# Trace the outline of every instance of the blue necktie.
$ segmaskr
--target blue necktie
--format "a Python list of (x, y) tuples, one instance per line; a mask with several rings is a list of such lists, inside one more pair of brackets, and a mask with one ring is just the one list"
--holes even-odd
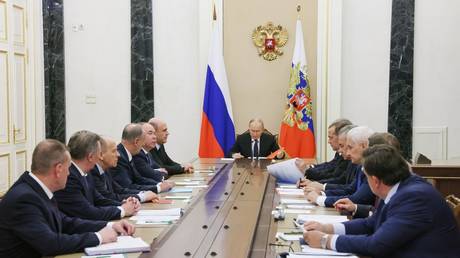
[(258, 159), (259, 155), (259, 151), (258, 140), (254, 140), (253, 155), (254, 158), (257, 159)]

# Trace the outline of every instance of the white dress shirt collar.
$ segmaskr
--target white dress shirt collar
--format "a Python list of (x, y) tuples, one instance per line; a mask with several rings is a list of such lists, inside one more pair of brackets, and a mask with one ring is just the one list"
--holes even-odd
[(98, 170), (98, 172), (101, 174), (99, 175), (103, 175), (105, 172), (101, 166), (97, 163), (96, 162), (96, 166)]
[(128, 161), (131, 162), (132, 158), (132, 156), (128, 149), (126, 149), (126, 148), (123, 144), (123, 147), (125, 150), (128, 156)]
[(37, 177), (32, 173), (30, 171), (29, 174), (40, 186), (46, 194), (49, 199), (52, 199), (53, 198), (53, 194), (45, 184)]
[(393, 186), (388, 193), (384, 200), (384, 203), (387, 204), (396, 193), (399, 186), (400, 182), (399, 182)]
[(77, 164), (72, 161), (71, 162), (77, 169), (81, 175), (82, 176), (86, 177), (87, 175), (87, 173), (83, 172), (83, 171)]

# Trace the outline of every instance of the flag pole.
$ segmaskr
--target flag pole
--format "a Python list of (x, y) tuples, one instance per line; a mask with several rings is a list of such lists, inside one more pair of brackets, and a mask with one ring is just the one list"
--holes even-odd
[(301, 6), (299, 5), (297, 5), (297, 19), (300, 20), (300, 16)]

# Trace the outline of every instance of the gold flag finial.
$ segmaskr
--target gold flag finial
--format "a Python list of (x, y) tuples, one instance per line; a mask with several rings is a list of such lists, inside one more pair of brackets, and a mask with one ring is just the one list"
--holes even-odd
[(301, 6), (299, 5), (297, 5), (297, 12), (299, 13), (301, 10)]
[(213, 3), (213, 21), (216, 21), (217, 20), (217, 16), (216, 11), (215, 3)]

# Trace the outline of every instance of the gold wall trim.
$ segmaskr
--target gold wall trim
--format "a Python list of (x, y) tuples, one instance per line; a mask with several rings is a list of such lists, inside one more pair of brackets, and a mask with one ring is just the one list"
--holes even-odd
[(25, 7), (20, 6), (15, 4), (13, 4), (13, 10), (16, 9), (17, 9), (21, 10), (22, 18), (22, 41), (16, 41), (13, 36), (13, 41), (14, 45), (21, 46), (25, 46), (26, 38), (26, 28), (25, 30), (26, 24), (26, 12)]
[(24, 138), (22, 139), (18, 139), (16, 138), (16, 134), (17, 133), (13, 132), (14, 143), (23, 143), (27, 141), (27, 119), (28, 115), (27, 108), (27, 86), (26, 65), (26, 58), (25, 54), (21, 53), (14, 53), (15, 56), (21, 56), (23, 59), (23, 64), (24, 62), (23, 69), (22, 73), (23, 71), (24, 91), (24, 97), (23, 95), (24, 101), (24, 107), (23, 105), (24, 111), (23, 123), (24, 127), (23, 129), (24, 131)]
[(4, 4), (5, 5), (4, 14), (5, 33), (5, 37), (0, 37), (0, 41), (7, 42), (8, 40), (8, 21), (7, 17), (8, 11), (7, 12), (8, 7), (7, 2), (4, 0), (0, 0), (0, 4)]
[[(10, 185), (11, 179), (11, 157), (10, 153), (6, 153), (4, 154), (0, 154), (0, 158), (4, 157), (8, 157), (8, 169), (7, 174), (8, 172), (8, 177), (7, 181), (8, 180), (7, 184), (8, 188), (9, 188), (11, 184)], [(0, 194), (3, 195), (9, 190), (3, 191), (1, 191), (0, 189)]]
[(10, 94), (9, 67), (8, 52), (3, 50), (0, 50), (0, 55), (5, 54), (6, 60), (6, 97), (7, 117), (7, 141), (5, 142), (1, 142), (0, 140), (0, 144), (9, 144), (10, 142), (10, 132), (11, 128), (10, 119)]

